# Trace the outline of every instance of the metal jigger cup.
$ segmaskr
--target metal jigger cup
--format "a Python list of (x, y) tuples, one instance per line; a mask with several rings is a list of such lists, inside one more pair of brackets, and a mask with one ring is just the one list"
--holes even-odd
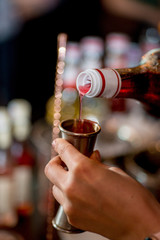
[[(76, 119), (69, 119), (71, 120), (66, 120), (61, 122), (59, 127), (61, 132), (62, 138), (66, 139), (69, 142), (77, 148), (80, 152), (88, 157), (90, 157), (94, 149), (95, 144), (97, 136), (97, 135), (101, 130), (101, 128), (98, 123), (89, 120), (83, 119), (82, 120)], [(75, 228), (68, 222), (67, 217), (63, 210), (63, 208), (60, 204), (60, 206), (55, 217), (52, 222), (54, 227), (55, 228), (60, 231), (67, 233), (79, 233), (84, 232), (83, 230)], [(76, 126), (76, 124), (81, 121), (83, 125), (84, 123), (92, 125), (92, 129), (94, 129), (90, 132), (84, 133), (76, 133), (69, 130), (67, 129), (72, 129), (72, 127)]]

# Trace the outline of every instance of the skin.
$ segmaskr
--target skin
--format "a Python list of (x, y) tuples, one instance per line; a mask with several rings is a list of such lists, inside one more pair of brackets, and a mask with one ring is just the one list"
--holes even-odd
[(117, 15), (128, 18), (128, 19), (132, 19), (145, 22), (150, 24), (156, 27), (159, 25), (160, 21), (160, 0), (159, 3), (159, 7), (153, 6), (146, 3), (140, 1), (130, 0), (120, 0), (122, 1), (116, 0), (101, 0), (102, 5), (104, 8), (105, 9), (116, 15)]
[(11, 1), (14, 7), (17, 11), (16, 12), (19, 16), (19, 17), (25, 21), (38, 17), (44, 14), (51, 9), (57, 7), (60, 1), (58, 0), (13, 0)]
[[(45, 173), (48, 178), (53, 184), (53, 194), (56, 200), (62, 205), (70, 223), (74, 226), (81, 229), (97, 233), (113, 240), (142, 240), (149, 235), (160, 231), (160, 206), (158, 202), (149, 191), (119, 168), (110, 167), (100, 162), (100, 155), (98, 151), (95, 151), (90, 158), (83, 155), (69, 143), (65, 139), (57, 138), (53, 143), (54, 150), (59, 154), (50, 161), (45, 168)], [(67, 165), (68, 170), (65, 169)]]

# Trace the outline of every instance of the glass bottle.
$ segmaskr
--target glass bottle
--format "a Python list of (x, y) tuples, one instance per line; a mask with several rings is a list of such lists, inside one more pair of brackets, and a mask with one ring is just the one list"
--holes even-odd
[(33, 211), (33, 179), (34, 155), (33, 150), (31, 144), (29, 140), (31, 129), (31, 106), (29, 102), (23, 99), (14, 99), (8, 103), (8, 111), (10, 115), (12, 122), (12, 126), (13, 142), (11, 148), (11, 152), (13, 160), (14, 168), (13, 172), (15, 184), (15, 196), (16, 208), (19, 216), (26, 216), (30, 215)]
[(5, 107), (0, 107), (0, 227), (13, 227), (16, 225), (18, 220), (17, 215), (15, 210), (14, 199), (14, 190), (13, 175), (13, 171), (11, 155), (10, 149), (12, 141), (11, 128), (11, 123), (10, 118), (7, 111)]
[(114, 69), (110, 68), (98, 69), (89, 69), (85, 71), (80, 73), (77, 78), (77, 88), (80, 94), (90, 98), (97, 97), (101, 97), (109, 99), (114, 98), (130, 98), (138, 100), (145, 104), (146, 110), (150, 113), (158, 117), (160, 116), (160, 80), (160, 48), (154, 49), (145, 54), (141, 59), (140, 63), (138, 66), (131, 68)]

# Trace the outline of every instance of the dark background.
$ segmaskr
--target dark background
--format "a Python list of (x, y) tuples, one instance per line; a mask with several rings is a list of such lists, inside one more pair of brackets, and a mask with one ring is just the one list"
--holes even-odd
[(114, 16), (103, 9), (99, 0), (90, 1), (86, 0), (77, 1), (73, 0), (64, 0), (54, 9), (40, 16), (25, 22), (17, 35), (6, 41), (0, 44), (0, 105), (6, 105), (8, 101), (14, 98), (23, 98), (28, 100), (32, 104), (33, 114), (33, 122), (45, 115), (45, 106), (48, 99), (54, 93), (54, 81), (57, 52), (57, 37), (59, 33), (64, 32), (68, 34), (68, 40), (73, 41), (79, 41), (83, 36), (94, 35), (100, 36), (105, 39), (106, 34), (112, 31), (119, 31), (127, 33), (136, 41), (142, 28), (144, 25), (131, 20), (127, 20), (119, 17)]

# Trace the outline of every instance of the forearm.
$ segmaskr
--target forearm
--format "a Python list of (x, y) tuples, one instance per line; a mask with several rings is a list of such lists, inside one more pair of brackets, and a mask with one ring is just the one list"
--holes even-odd
[(12, 0), (12, 4), (14, 4), (14, 6), (17, 10), (17, 14), (19, 14), (19, 15), (22, 19), (26, 21), (44, 14), (51, 9), (57, 7), (61, 0)]
[(133, 0), (120, 0), (122, 1), (116, 0), (101, 0), (103, 5), (105, 9), (109, 10), (113, 14), (128, 18), (150, 23), (156, 26), (157, 26), (159, 21), (160, 21), (160, 9), (152, 6), (148, 4), (143, 3)]

